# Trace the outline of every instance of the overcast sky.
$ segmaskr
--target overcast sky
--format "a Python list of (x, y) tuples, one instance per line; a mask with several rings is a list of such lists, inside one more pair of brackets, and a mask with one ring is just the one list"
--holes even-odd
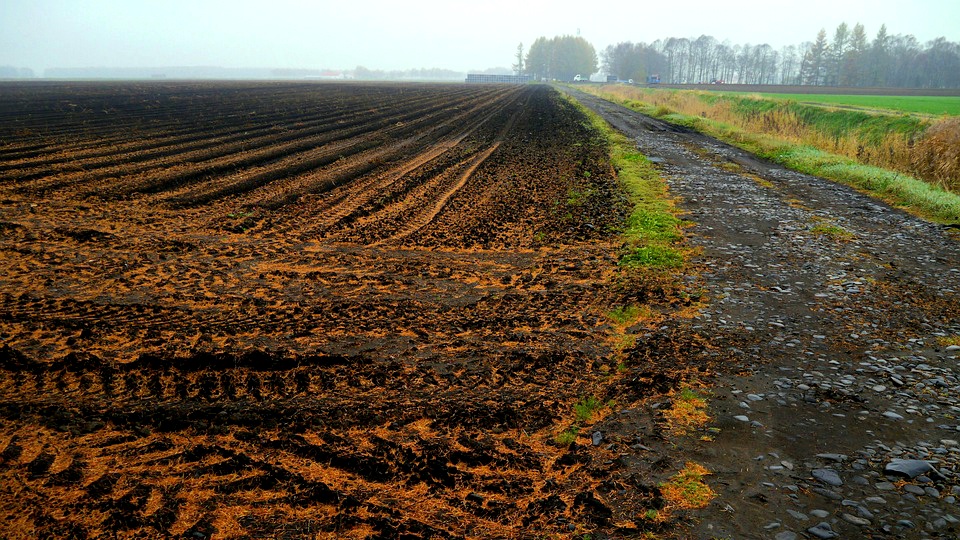
[(813, 0), (791, 1), (751, 0), (597, 0), (563, 1), (525, 0), (316, 0), (0, 0), (0, 65), (32, 68), (40, 75), (48, 67), (128, 67), (195, 66), (351, 69), (359, 65), (374, 69), (443, 68), (464, 71), (511, 65), (518, 42), (526, 46), (539, 36), (574, 35), (578, 32), (600, 51), (620, 41), (651, 42), (659, 38), (707, 35), (736, 44), (767, 43), (777, 48), (813, 40), (819, 28), (826, 28), (829, 38), (839, 23), (863, 23), (871, 39), (884, 22), (891, 34), (913, 34), (922, 43), (941, 36), (960, 42), (960, 0)]

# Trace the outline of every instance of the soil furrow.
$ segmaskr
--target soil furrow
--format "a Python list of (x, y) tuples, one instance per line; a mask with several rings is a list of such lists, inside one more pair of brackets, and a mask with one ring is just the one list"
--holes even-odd
[[(672, 463), (648, 454), (670, 449), (657, 413), (693, 371), (687, 355), (706, 355), (710, 345), (688, 329), (662, 324), (685, 300), (616, 282), (618, 240), (612, 229), (624, 217), (623, 199), (603, 144), (579, 111), (546, 85), (493, 86), (405, 84), (63, 83), (0, 92), (3, 138), (44, 153), (34, 160), (83, 155), (92, 169), (22, 191), (14, 181), (0, 184), (0, 537), (251, 537), (516, 538), (632, 528), (651, 532), (663, 527), (644, 518), (646, 509), (664, 507), (656, 486)], [(637, 322), (638, 343), (619, 345), (608, 311), (637, 297), (650, 298), (650, 320)], [(353, 127), (302, 123), (305, 118), (369, 119)], [(97, 145), (98, 140), (122, 149), (155, 147), (129, 159)], [(292, 126), (279, 145), (265, 129), (273, 124)], [(577, 418), (583, 401), (602, 405), (589, 419)], [(593, 194), (582, 202), (568, 204), (571, 189)], [(368, 245), (399, 231), (403, 240)], [(329, 141), (312, 131), (330, 126)]]

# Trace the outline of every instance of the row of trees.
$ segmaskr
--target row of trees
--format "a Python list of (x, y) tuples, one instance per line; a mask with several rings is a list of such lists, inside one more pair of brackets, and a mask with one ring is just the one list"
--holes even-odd
[[(438, 81), (461, 80), (465, 77), (464, 73), (446, 69), (438, 68), (428, 68), (401, 70), (388, 70), (370, 69), (363, 66), (358, 66), (353, 70), (352, 77), (359, 80), (413, 80)], [(505, 69), (504, 72), (509, 73)]]
[(607, 47), (602, 54), (602, 65), (605, 72), (623, 79), (645, 80), (648, 75), (658, 74), (664, 83), (693, 83), (722, 81), (728, 83), (751, 84), (783, 84), (939, 88), (960, 88), (960, 45), (940, 37), (922, 46), (913, 35), (890, 35), (884, 24), (873, 39), (869, 39), (862, 23), (851, 28), (844, 22), (835, 31), (832, 40), (828, 39), (826, 31), (821, 29), (815, 41), (776, 50), (768, 44), (752, 45), (733, 45), (705, 35), (695, 39), (671, 38), (650, 43), (620, 43)]
[(0, 79), (34, 78), (34, 74), (33, 70), (29, 68), (25, 68), (10, 66), (0, 66)]

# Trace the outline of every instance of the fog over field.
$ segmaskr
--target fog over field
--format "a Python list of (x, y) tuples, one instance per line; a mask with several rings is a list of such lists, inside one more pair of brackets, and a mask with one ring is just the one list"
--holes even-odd
[(853, 1), (811, 0), (772, 3), (764, 0), (657, 2), (622, 1), (592, 2), (530, 0), (522, 3), (509, 0), (469, 1), (414, 0), (403, 2), (376, 0), (302, 2), (291, 0), (258, 1), (252, 0), (5, 0), (0, 3), (0, 65), (28, 68), (41, 76), (47, 68), (195, 66), (219, 66), (227, 68), (352, 69), (358, 66), (384, 70), (431, 67), (465, 72), (510, 65), (518, 43), (531, 44), (538, 36), (582, 35), (599, 50), (621, 41), (648, 42), (667, 37), (695, 37), (705, 34), (737, 43), (768, 43), (776, 48), (813, 40), (821, 27), (830, 31), (841, 23), (862, 23), (871, 37), (885, 23), (892, 33), (913, 34), (921, 43), (943, 36), (952, 41), (960, 40), (960, 3), (955, 0), (857, 0)]

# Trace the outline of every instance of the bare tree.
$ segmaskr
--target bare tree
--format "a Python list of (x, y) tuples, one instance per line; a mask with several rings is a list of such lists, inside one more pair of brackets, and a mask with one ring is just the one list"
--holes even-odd
[(919, 87), (923, 85), (922, 77), (917, 71), (917, 59), (920, 54), (920, 47), (915, 37), (911, 35), (895, 35), (890, 38), (890, 59), (888, 63), (888, 85), (898, 87)]
[(948, 42), (945, 38), (941, 37), (928, 43), (925, 50), (921, 53), (917, 68), (926, 75), (926, 86), (940, 88), (955, 87), (960, 86), (960, 44)]
[(784, 47), (781, 51), (781, 55), (780, 76), (779, 80), (780, 84), (799, 84), (799, 75), (800, 63), (798, 57), (796, 46), (791, 45)]

